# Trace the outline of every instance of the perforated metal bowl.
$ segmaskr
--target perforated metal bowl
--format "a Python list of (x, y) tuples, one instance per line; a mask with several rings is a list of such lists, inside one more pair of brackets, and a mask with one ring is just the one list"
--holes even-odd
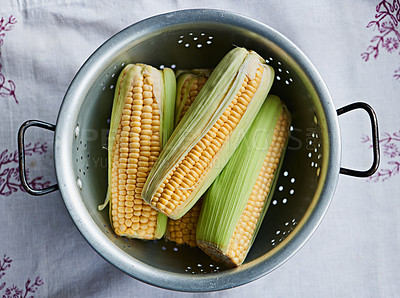
[[(302, 246), (315, 230), (326, 212), (334, 193), (340, 171), (344, 173), (364, 176), (371, 175), (377, 167), (380, 152), (376, 142), (374, 164), (368, 172), (358, 172), (340, 168), (341, 146), (337, 114), (356, 108), (363, 108), (368, 112), (374, 125), (373, 130), (374, 140), (378, 140), (375, 115), (368, 105), (358, 103), (336, 111), (329, 93), (317, 70), (297, 47), (280, 33), (263, 24), (243, 16), (224, 11), (210, 10), (184, 10), (165, 14), (146, 19), (123, 30), (104, 43), (85, 63), (72, 82), (66, 94), (55, 126), (38, 121), (28, 121), (21, 128), (19, 134), (21, 180), (28, 192), (38, 195), (57, 189), (57, 185), (45, 190), (33, 190), (26, 182), (24, 171), (23, 137), (26, 129), (33, 125), (55, 130), (54, 155), (58, 185), (67, 208), (77, 227), (92, 247), (109, 262), (128, 274), (140, 280), (160, 287), (183, 291), (210, 291), (234, 287), (254, 280), (270, 272), (286, 261)], [(271, 93), (279, 95), (286, 103), (292, 114), (293, 122), (289, 144), (275, 194), (257, 238), (244, 264), (236, 269), (228, 269), (214, 262), (198, 249), (175, 245), (171, 242), (130, 240), (115, 235), (111, 229), (107, 210), (99, 212), (96, 207), (104, 201), (107, 185), (107, 152), (105, 148), (114, 91), (117, 78), (124, 65), (134, 62), (144, 62), (160, 68), (166, 66), (178, 69), (213, 67), (234, 46), (240, 46), (255, 50), (276, 70), (276, 77)]]

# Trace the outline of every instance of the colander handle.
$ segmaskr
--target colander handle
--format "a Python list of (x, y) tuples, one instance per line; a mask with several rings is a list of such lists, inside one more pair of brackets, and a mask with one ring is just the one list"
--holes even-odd
[(355, 170), (344, 168), (340, 168), (340, 173), (343, 174), (358, 177), (368, 177), (373, 175), (377, 170), (379, 165), (380, 159), (379, 137), (378, 130), (378, 121), (375, 113), (371, 106), (366, 103), (362, 102), (356, 102), (338, 109), (336, 114), (339, 116), (350, 111), (357, 109), (362, 109), (366, 111), (370, 117), (372, 133), (373, 160), (372, 165), (368, 170), (364, 171)]
[(26, 192), (32, 195), (38, 196), (42, 195), (58, 190), (58, 185), (56, 184), (46, 188), (42, 189), (35, 189), (30, 186), (27, 180), (26, 172), (24, 139), (25, 135), (25, 132), (29, 127), (34, 126), (42, 128), (49, 130), (54, 131), (56, 126), (48, 123), (37, 120), (30, 120), (23, 123), (19, 129), (18, 134), (18, 146), (19, 164), (19, 168), (20, 180), (23, 187)]

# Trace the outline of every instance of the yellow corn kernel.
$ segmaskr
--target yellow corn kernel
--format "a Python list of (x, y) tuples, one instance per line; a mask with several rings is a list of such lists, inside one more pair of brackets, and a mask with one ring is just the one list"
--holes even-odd
[(190, 71), (184, 71), (177, 74), (177, 88), (176, 101), (175, 105), (176, 107), (175, 120), (175, 124), (179, 123), (203, 87), (205, 83), (210, 75), (211, 71), (210, 69), (195, 69)]
[(185, 215), (180, 218), (176, 220), (168, 219), (166, 235), (167, 240), (176, 242), (178, 244), (186, 244), (193, 247), (196, 246), (196, 234), (197, 224), (200, 213), (202, 202), (201, 198)]

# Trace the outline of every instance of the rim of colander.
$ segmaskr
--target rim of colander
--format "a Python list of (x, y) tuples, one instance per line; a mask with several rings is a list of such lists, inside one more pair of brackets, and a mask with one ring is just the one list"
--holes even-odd
[[(228, 11), (211, 9), (190, 9), (171, 12), (154, 16), (138, 22), (124, 29), (113, 36), (102, 45), (90, 56), (77, 73), (66, 93), (58, 115), (54, 141), (55, 166), (58, 183), (65, 205), (76, 226), (88, 243), (106, 260), (127, 274), (146, 283), (159, 287), (172, 290), (192, 292), (200, 292), (222, 290), (242, 285), (255, 280), (274, 270), (285, 262), (297, 252), (311, 236), (318, 226), (326, 212), (333, 196), (337, 184), (340, 166), (341, 150), (339, 127), (336, 112), (329, 92), (320, 75), (308, 58), (296, 45), (283, 35), (274, 29), (260, 22), (245, 16)], [(284, 49), (299, 65), (305, 72), (319, 96), (329, 130), (329, 166), (326, 171), (325, 182), (320, 191), (320, 197), (307, 220), (295, 235), (278, 251), (269, 257), (265, 256), (236, 268), (217, 273), (201, 275), (193, 275), (170, 272), (152, 266), (133, 258), (114, 244), (95, 223), (82, 200), (73, 169), (72, 145), (77, 117), (84, 100), (84, 95), (92, 85), (97, 75), (102, 72), (102, 67), (119, 51), (132, 41), (164, 28), (193, 23), (217, 23), (244, 28), (269, 39)]]

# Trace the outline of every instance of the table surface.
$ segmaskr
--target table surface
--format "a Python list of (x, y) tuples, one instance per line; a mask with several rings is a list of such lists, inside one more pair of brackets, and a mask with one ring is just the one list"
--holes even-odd
[[(400, 78), (400, 0), (375, 0), (239, 1), (160, 1), (91, 1), (75, 0), (53, 1), (23, 1), (1, 0), (0, 12), (0, 134), (0, 297), (182, 297), (202, 295), (208, 297), (327, 297), (396, 297), (400, 291), (397, 272), (400, 267), (400, 206), (399, 202), (400, 136), (399, 110)], [(38, 119), (55, 124), (63, 96), (76, 72), (93, 51), (114, 34), (131, 24), (157, 14), (184, 8), (218, 8), (240, 13), (271, 26), (288, 37), (307, 55), (323, 77), (331, 93), (336, 108), (358, 101), (368, 102), (376, 110), (380, 127), (381, 165), (377, 172), (371, 177), (363, 179), (340, 175), (335, 195), (327, 214), (317, 230), (303, 248), (277, 270), (249, 284), (229, 290), (205, 294), (179, 293), (153, 287), (129, 277), (108, 263), (91, 248), (78, 231), (69, 216), (58, 191), (41, 197), (32, 197), (23, 191), (18, 177), (17, 132), (20, 125), (28, 119)], [(355, 112), (339, 117), (342, 139), (342, 166), (358, 169), (368, 168), (371, 161), (370, 132), (369, 120), (364, 112)], [(55, 183), (52, 146), (52, 133), (32, 129), (27, 137), (29, 178), (37, 188)]]

